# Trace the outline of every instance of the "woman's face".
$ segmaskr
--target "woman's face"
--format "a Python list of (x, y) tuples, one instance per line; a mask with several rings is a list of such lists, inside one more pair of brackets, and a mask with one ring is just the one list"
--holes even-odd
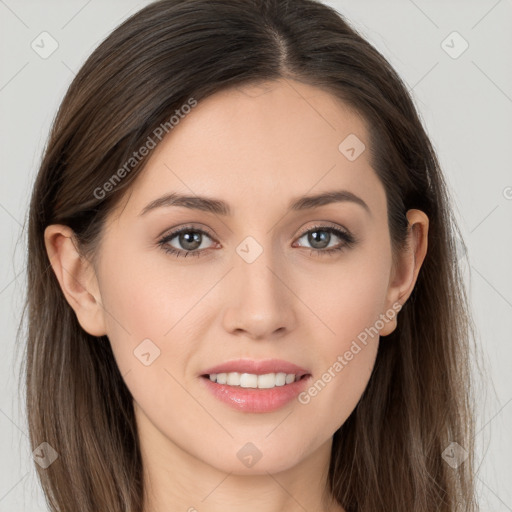
[[(293, 81), (278, 80), (261, 87), (246, 87), (220, 92), (193, 107), (151, 153), (149, 163), (119, 207), (109, 218), (99, 248), (96, 272), (98, 294), (103, 307), (103, 320), (117, 363), (134, 400), (139, 433), (145, 450), (163, 453), (170, 446), (223, 471), (235, 473), (272, 473), (292, 467), (330, 445), (331, 437), (353, 411), (368, 382), (375, 360), (380, 336), (391, 333), (400, 289), (395, 286), (384, 188), (369, 164), (369, 139), (362, 119), (324, 91)], [(160, 198), (173, 194), (191, 197), (173, 204)], [(219, 373), (219, 384), (204, 374)], [(185, 234), (171, 235), (174, 231), (186, 227)], [(303, 198), (332, 194), (313, 201)], [(270, 376), (278, 372), (298, 377)], [(236, 373), (249, 374), (237, 380)], [(299, 382), (285, 384), (303, 375)]]

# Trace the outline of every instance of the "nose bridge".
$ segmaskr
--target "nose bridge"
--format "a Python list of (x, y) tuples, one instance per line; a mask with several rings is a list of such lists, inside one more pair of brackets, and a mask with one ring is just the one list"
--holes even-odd
[(292, 329), (295, 318), (293, 300), (293, 295), (285, 284), (287, 278), (283, 274), (281, 262), (277, 256), (277, 251), (273, 250), (269, 241), (269, 237), (265, 237), (265, 246), (254, 237), (249, 236), (237, 246), (234, 258), (234, 269), (230, 274), (234, 284), (234, 294), (230, 297), (229, 305), (224, 318), (226, 328), (231, 331), (238, 330), (243, 330), (252, 337), (264, 337), (269, 336), (277, 330)]
[(257, 303), (266, 308), (277, 307), (280, 301), (284, 299), (282, 290), (283, 284), (276, 276), (276, 269), (281, 267), (280, 263), (277, 261), (276, 254), (272, 247), (268, 236), (265, 240), (265, 247), (252, 237), (248, 237), (236, 248), (237, 256), (235, 266), (235, 274), (240, 283), (241, 297), (238, 298), (242, 301), (247, 300), (256, 305)]

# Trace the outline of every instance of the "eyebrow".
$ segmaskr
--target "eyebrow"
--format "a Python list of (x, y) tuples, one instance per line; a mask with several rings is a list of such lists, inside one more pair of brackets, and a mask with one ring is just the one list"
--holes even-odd
[[(201, 196), (193, 196), (176, 193), (171, 193), (160, 197), (152, 201), (144, 207), (139, 216), (145, 215), (148, 212), (157, 208), (168, 207), (181, 207), (208, 212), (218, 215), (229, 216), (232, 214), (229, 204), (222, 200)], [(294, 211), (302, 211), (334, 203), (350, 202), (358, 205), (364, 208), (371, 217), (371, 210), (365, 201), (358, 196), (347, 190), (335, 190), (313, 195), (300, 197), (292, 200), (289, 205), (288, 209)]]

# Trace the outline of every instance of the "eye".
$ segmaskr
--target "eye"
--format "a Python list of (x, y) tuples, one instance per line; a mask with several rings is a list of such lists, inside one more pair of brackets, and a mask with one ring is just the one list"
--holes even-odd
[[(312, 227), (302, 235), (301, 235), (299, 239), (306, 238), (307, 243), (311, 244), (313, 250), (310, 252), (313, 254), (323, 255), (335, 253), (351, 247), (356, 243), (355, 237), (348, 232), (342, 230), (331, 226), (320, 225)], [(333, 240), (333, 236), (343, 241), (340, 243), (336, 244), (329, 246), (329, 245)]]
[[(209, 234), (203, 230), (189, 226), (184, 227), (179, 229), (166, 235), (158, 241), (158, 245), (166, 252), (174, 255), (178, 257), (183, 256), (185, 257), (189, 255), (196, 256), (200, 256), (205, 251), (205, 247), (203, 245), (204, 237), (211, 238)], [(169, 243), (176, 238), (176, 240), (179, 247), (177, 248)]]
[[(204, 254), (208, 248), (204, 246), (205, 238), (213, 239), (206, 231), (190, 226), (185, 226), (166, 235), (158, 241), (158, 245), (166, 252), (172, 254), (177, 257), (186, 257), (189, 255), (198, 257)], [(331, 226), (315, 226), (302, 234), (298, 239), (307, 238), (307, 243), (312, 244), (312, 249), (311, 254), (323, 255), (332, 254), (353, 246), (356, 242), (355, 237), (348, 232)], [(333, 246), (328, 245), (333, 241), (333, 236), (341, 240), (341, 242)], [(177, 247), (171, 243), (175, 238)]]

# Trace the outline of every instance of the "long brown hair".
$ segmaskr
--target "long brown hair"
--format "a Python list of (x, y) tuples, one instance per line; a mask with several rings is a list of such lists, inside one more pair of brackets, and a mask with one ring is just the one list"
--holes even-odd
[[(390, 235), (394, 252), (402, 249), (407, 231), (406, 210), (416, 207), (429, 216), (428, 251), (412, 294), (400, 312), (397, 329), (380, 344), (375, 367), (364, 394), (352, 414), (334, 435), (327, 488), (347, 512), (433, 512), (475, 511), (473, 464), (473, 423), (469, 363), (472, 323), (455, 245), (460, 234), (450, 206), (450, 197), (435, 153), (406, 88), (390, 64), (333, 9), (315, 0), (163, 0), (150, 4), (120, 25), (92, 54), (74, 78), (56, 116), (33, 191), (29, 215), (28, 244), (27, 344), (24, 365), (28, 419), (32, 449), (46, 441), (60, 456), (46, 470), (35, 465), (51, 511), (98, 512), (143, 512), (143, 470), (131, 397), (113, 357), (107, 336), (91, 337), (80, 326), (51, 268), (44, 242), (44, 229), (52, 223), (71, 226), (83, 255), (94, 257), (104, 221), (143, 169), (147, 158), (125, 166), (133, 155), (173, 113), (193, 97), (197, 102), (223, 89), (283, 78), (297, 80), (326, 90), (361, 113), (369, 128), (372, 166), (386, 189)], [(441, 456), (453, 441), (468, 453), (468, 458), (454, 469)], [(103, 187), (123, 165), (125, 170), (115, 186)]]

